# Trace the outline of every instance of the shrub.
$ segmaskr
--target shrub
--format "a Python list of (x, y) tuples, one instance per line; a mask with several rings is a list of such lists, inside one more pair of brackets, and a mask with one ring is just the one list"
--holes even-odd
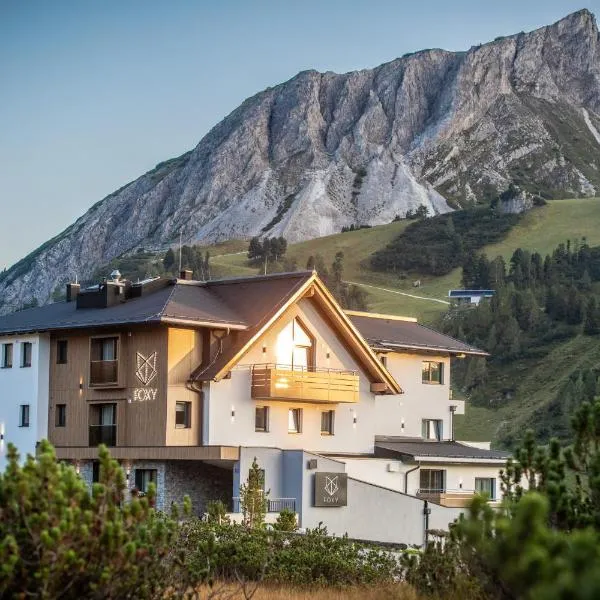
[(297, 530), (297, 522), (296, 513), (289, 509), (283, 509), (279, 514), (275, 523), (274, 528), (278, 531), (288, 532), (292, 532)]

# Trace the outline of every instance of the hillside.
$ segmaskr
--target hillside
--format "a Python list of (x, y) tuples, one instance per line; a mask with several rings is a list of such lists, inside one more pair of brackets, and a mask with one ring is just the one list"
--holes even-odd
[(433, 48), (410, 54), (374, 68), (342, 74), (307, 71), (252, 96), (212, 129), (191, 151), (165, 162), (101, 200), (64, 231), (0, 275), (0, 312), (8, 312), (32, 301), (43, 303), (70, 278), (88, 279), (96, 268), (123, 254), (140, 250), (164, 250), (182, 235), (186, 243), (206, 243), (265, 234), (300, 241), (334, 233), (349, 225), (382, 225), (423, 206), (431, 216), (475, 204), (486, 204), (515, 182), (524, 190), (550, 198), (593, 196), (600, 187), (600, 171), (596, 162), (600, 133), (600, 47), (596, 20), (584, 9), (544, 28), (505, 37), (458, 53)]

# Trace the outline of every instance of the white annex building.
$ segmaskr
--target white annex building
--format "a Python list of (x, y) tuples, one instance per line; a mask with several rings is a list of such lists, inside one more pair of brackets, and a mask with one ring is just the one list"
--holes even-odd
[(451, 398), (451, 359), (486, 353), (421, 325), (413, 319), (343, 310), (313, 271), (199, 282), (184, 271), (179, 279), (155, 279), (135, 284), (116, 278), (82, 291), (75, 283), (68, 286), (67, 301), (1, 317), (0, 421), (4, 453), (8, 442), (14, 442), (22, 453), (33, 453), (37, 442), (45, 436), (54, 444), (58, 458), (72, 462), (89, 483), (98, 479), (97, 446), (103, 442), (123, 465), (131, 493), (145, 493), (150, 482), (157, 486), (157, 509), (165, 509), (188, 493), (198, 514), (203, 514), (207, 501), (220, 499), (228, 504), (234, 518), (240, 518), (239, 493), (255, 457), (264, 474), (270, 521), (284, 508), (296, 511), (300, 528), (312, 528), (323, 522), (331, 533), (359, 539), (422, 544), (429, 529), (443, 529), (459, 515), (475, 492), (485, 492), (492, 502), (500, 500), (499, 473), (508, 455), (483, 446), (454, 440), (454, 417), (465, 413), (464, 401)]

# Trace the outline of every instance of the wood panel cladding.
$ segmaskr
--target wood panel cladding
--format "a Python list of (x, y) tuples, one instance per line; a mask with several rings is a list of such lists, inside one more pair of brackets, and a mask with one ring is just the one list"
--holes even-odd
[[(89, 442), (89, 427), (90, 403), (117, 403), (117, 445), (122, 446), (157, 446), (166, 444), (168, 361), (168, 329), (162, 326), (142, 327), (144, 328), (92, 330), (53, 335), (51, 341), (50, 377), (49, 438), (56, 446), (87, 446)], [(100, 336), (119, 337), (118, 360), (119, 378), (118, 389), (90, 387), (91, 340)], [(59, 340), (67, 340), (67, 363), (57, 365), (57, 344)], [(56, 427), (56, 404), (66, 404), (66, 422), (64, 427)]]

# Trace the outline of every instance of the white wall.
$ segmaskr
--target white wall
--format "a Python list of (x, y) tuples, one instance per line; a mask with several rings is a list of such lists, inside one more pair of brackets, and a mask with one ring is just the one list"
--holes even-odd
[[(490, 478), (496, 478), (496, 490), (498, 497), (500, 493), (500, 471), (505, 465), (494, 465), (479, 463), (468, 464), (436, 463), (417, 465), (391, 459), (355, 458), (341, 457), (336, 459), (345, 463), (347, 472), (350, 477), (377, 485), (403, 492), (405, 491), (405, 474), (417, 466), (424, 469), (442, 469), (446, 471), (446, 487), (447, 491), (466, 492), (475, 491), (475, 477)], [(417, 494), (420, 478), (418, 469), (409, 473), (406, 491), (411, 495)], [(393, 471), (389, 469), (388, 465), (392, 466)]]
[[(378, 396), (376, 402), (376, 435), (416, 437), (422, 437), (422, 419), (443, 419), (443, 439), (451, 439), (451, 426), (450, 405), (458, 406), (455, 414), (464, 414), (464, 402), (450, 400), (450, 360), (448, 356), (402, 353), (387, 353), (387, 368), (400, 385), (404, 393), (400, 395), (386, 396)], [(440, 362), (444, 363), (442, 384), (423, 384), (422, 379), (422, 361)]]
[[(0, 336), (0, 344), (13, 343), (13, 367), (5, 369), (0, 368), (0, 433), (4, 431), (4, 440), (0, 442), (0, 471), (6, 466), (6, 453), (8, 443), (13, 443), (18, 449), (22, 459), (28, 454), (35, 454), (36, 443), (48, 436), (49, 359), (50, 355), (49, 335), (26, 335), (22, 336)], [(32, 354), (31, 367), (21, 367), (21, 359), (22, 345), (25, 341), (32, 343)], [(29, 427), (19, 427), (20, 405), (30, 405)]]
[[(362, 453), (373, 452), (375, 431), (375, 397), (370, 391), (370, 382), (344, 344), (316, 310), (311, 300), (303, 299), (295, 306), (251, 348), (231, 374), (231, 378), (205, 385), (203, 444), (208, 445), (233, 445), (271, 447), (290, 449), (306, 449), (318, 452), (345, 452)], [(294, 316), (299, 316), (316, 340), (316, 366), (337, 369), (358, 370), (360, 379), (359, 403), (326, 404), (270, 401), (260, 402), (251, 398), (251, 380), (250, 365), (276, 362), (275, 345), (278, 334)], [(255, 432), (255, 408), (262, 405), (270, 407), (269, 432)], [(290, 408), (303, 408), (302, 432), (298, 434), (288, 434), (288, 412)], [(321, 414), (322, 410), (335, 410), (335, 433), (331, 436), (321, 436)]]

